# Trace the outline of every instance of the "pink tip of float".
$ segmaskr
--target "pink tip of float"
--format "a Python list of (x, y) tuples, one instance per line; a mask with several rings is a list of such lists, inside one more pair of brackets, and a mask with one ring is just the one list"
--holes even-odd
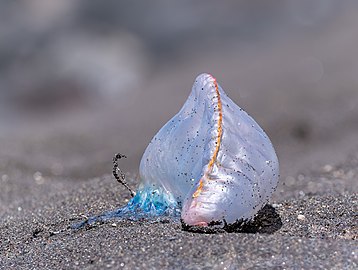
[(207, 227), (208, 225), (208, 223), (204, 221), (201, 220), (203, 219), (199, 216), (196, 216), (197, 213), (190, 215), (192, 214), (188, 213), (182, 217), (185, 224), (192, 226)]
[(184, 223), (190, 226), (195, 226), (206, 227), (212, 221), (211, 216), (211, 212), (210, 205), (207, 205), (197, 201), (197, 198), (192, 198), (194, 199), (190, 202), (184, 205), (184, 206), (182, 210), (182, 219)]

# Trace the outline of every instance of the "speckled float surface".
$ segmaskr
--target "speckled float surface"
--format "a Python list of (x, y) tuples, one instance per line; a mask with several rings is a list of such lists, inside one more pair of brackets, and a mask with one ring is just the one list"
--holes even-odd
[[(181, 220), (185, 225), (207, 227), (211, 225), (221, 223), (231, 227), (235, 224), (251, 221), (255, 216), (269, 201), (276, 189), (279, 177), (279, 164), (276, 153), (268, 136), (254, 119), (231, 100), (221, 87), (214, 76), (204, 72), (196, 77), (191, 92), (180, 111), (169, 120), (157, 133), (147, 147), (141, 159), (139, 170), (139, 186), (135, 194), (127, 187), (133, 197), (126, 205), (113, 211), (108, 211), (100, 215), (88, 218), (81, 223), (73, 225), (77, 228), (115, 218), (144, 219), (151, 219), (164, 216)], [(115, 175), (117, 169), (113, 169)]]

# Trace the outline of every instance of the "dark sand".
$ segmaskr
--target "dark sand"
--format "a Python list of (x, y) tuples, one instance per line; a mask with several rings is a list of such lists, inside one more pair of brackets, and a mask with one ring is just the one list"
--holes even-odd
[[(259, 223), (262, 228), (254, 227), (251, 232), (206, 234), (184, 231), (180, 223), (114, 221), (73, 232), (70, 226), (88, 217), (122, 206), (129, 200), (129, 193), (110, 176), (112, 156), (119, 151), (129, 156), (120, 165), (125, 171), (136, 172), (143, 149), (155, 133), (179, 108), (189, 91), (191, 82), (187, 82), (184, 87), (179, 77), (160, 75), (160, 82), (152, 81), (148, 84), (153, 96), (162, 97), (161, 109), (149, 104), (155, 100), (145, 93), (143, 99), (151, 102), (138, 101), (137, 106), (107, 105), (107, 112), (95, 113), (86, 111), (66, 114), (54, 119), (39, 118), (1, 130), (0, 185), (0, 269), (101, 269), (105, 268), (124, 269), (279, 269), (357, 269), (358, 259), (357, 229), (358, 197), (358, 178), (357, 123), (354, 119), (358, 105), (344, 115), (334, 110), (323, 112), (313, 110), (305, 121), (291, 120), (289, 125), (277, 116), (280, 112), (272, 111), (278, 121), (270, 124), (270, 117), (265, 114), (265, 106), (246, 105), (247, 110), (255, 113), (260, 124), (265, 128), (272, 139), (280, 159), (281, 171), (280, 183), (271, 203), (271, 215), (264, 216)], [(172, 89), (183, 89), (179, 97), (170, 98), (164, 90), (171, 80), (175, 83)], [(307, 106), (292, 99), (287, 106)], [(133, 187), (138, 183), (134, 176), (129, 176), (129, 184)], [(134, 113), (137, 108), (142, 108), (139, 116)], [(317, 105), (321, 96), (317, 96)], [(311, 122), (315, 116), (318, 120)], [(162, 108), (165, 115), (160, 114)]]
[[(259, 122), (268, 132), (273, 141), (280, 160), (281, 170), (280, 184), (270, 203), (272, 210), (258, 222), (261, 227), (248, 228), (245, 232), (206, 234), (184, 231), (180, 223), (137, 221), (113, 221), (74, 232), (70, 226), (88, 217), (122, 206), (129, 200), (129, 193), (110, 176), (112, 155), (119, 151), (129, 156), (120, 165), (125, 171), (136, 172), (143, 149), (153, 135), (178, 108), (190, 90), (182, 90), (179, 97), (170, 98), (164, 90), (171, 80), (174, 84), (173, 89), (183, 89), (182, 81), (175, 76), (160, 76), (160, 82), (153, 80), (148, 84), (153, 96), (161, 96), (164, 100), (158, 108), (141, 100), (136, 106), (108, 105), (105, 112), (97, 113), (81, 111), (53, 119), (44, 117), (1, 130), (0, 138), (2, 150), (0, 159), (0, 269), (101, 269), (105, 268), (124, 269), (291, 269), (357, 269), (358, 259), (358, 219), (358, 178), (357, 123), (354, 119), (358, 106), (345, 115), (336, 113), (333, 106), (328, 119), (325, 113), (313, 110), (311, 116), (318, 118), (317, 122), (303, 122), (292, 120), (289, 125), (277, 116), (280, 112), (272, 111), (278, 121), (271, 123), (265, 113), (265, 106), (253, 106)], [(139, 182), (129, 173), (129, 184), (133, 187)], [(289, 106), (308, 106), (292, 100)], [(154, 101), (148, 95), (143, 92), (144, 100)], [(134, 113), (137, 108), (142, 108), (139, 116)], [(186, 82), (186, 88), (190, 88), (191, 82)], [(161, 109), (166, 112), (164, 116), (160, 114)], [(246, 105), (248, 111), (252, 106)], [(316, 100), (319, 105), (319, 94)]]
[[(84, 181), (34, 175), (16, 170), (2, 177), (1, 187), (0, 264), (2, 269), (101, 269), (105, 268), (144, 269), (238, 269), (356, 269), (358, 261), (358, 248), (357, 244), (358, 230), (357, 224), (358, 202), (357, 190), (358, 168), (358, 155), (351, 155), (346, 162), (338, 166), (328, 165), (305, 176), (299, 175), (294, 182), (288, 181), (279, 188), (272, 201), (270, 211), (259, 220), (260, 227), (255, 228), (255, 233), (242, 232), (207, 234), (184, 231), (180, 223), (168, 221), (155, 222), (115, 220), (76, 231), (70, 228), (71, 224), (84, 220), (85, 216), (98, 214), (125, 204), (129, 197), (129, 193), (109, 176), (105, 176)], [(132, 177), (130, 185), (135, 185)]]

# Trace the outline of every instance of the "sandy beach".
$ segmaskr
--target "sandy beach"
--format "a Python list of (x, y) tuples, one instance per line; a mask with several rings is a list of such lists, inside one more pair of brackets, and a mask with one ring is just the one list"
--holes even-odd
[[(138, 6), (120, 1), (56, 1), (37, 0), (33, 1), (6, 1), (0, 4), (0, 171), (0, 269), (358, 269), (358, 65), (357, 2), (348, 0), (336, 1), (231, 1), (168, 4), (161, 0), (151, 4), (143, 0)], [(119, 163), (126, 175), (129, 185), (134, 188), (139, 184), (138, 174), (139, 162), (147, 145), (156, 133), (181, 107), (189, 95), (195, 77), (204, 71), (213, 74), (230, 98), (252, 116), (266, 132), (274, 145), (280, 164), (280, 177), (277, 189), (269, 203), (253, 222), (241, 229), (200, 232), (186, 229), (179, 221), (113, 220), (74, 231), (71, 226), (88, 218), (125, 205), (130, 198), (129, 192), (112, 177), (112, 157), (119, 152), (129, 157)]]
[[(1, 210), (1, 228), (0, 232), (1, 246), (1, 269), (101, 269), (105, 268), (126, 269), (250, 269), (355, 269), (357, 265), (357, 210), (358, 196), (352, 190), (357, 188), (357, 158), (354, 164), (346, 164), (338, 169), (344, 179), (344, 185), (334, 176), (337, 172), (336, 168), (329, 172), (325, 172), (323, 178), (321, 172), (313, 172), (300, 182), (300, 194), (286, 199), (276, 196), (271, 205), (274, 210), (260, 218), (260, 226), (254, 233), (242, 232), (206, 234), (184, 231), (179, 222), (166, 221), (156, 222), (115, 220), (85, 228), (78, 231), (71, 229), (71, 225), (85, 219), (86, 216), (98, 214), (106, 210), (114, 209), (128, 200), (129, 194), (108, 175), (86, 181), (63, 180), (46, 178), (45, 182), (60, 181), (61, 185), (56, 192), (48, 192), (45, 187), (39, 188), (35, 182), (31, 188), (34, 195), (21, 198)], [(323, 186), (318, 193), (311, 193), (310, 184), (314, 180), (315, 185)], [(15, 191), (16, 185), (7, 192)]]

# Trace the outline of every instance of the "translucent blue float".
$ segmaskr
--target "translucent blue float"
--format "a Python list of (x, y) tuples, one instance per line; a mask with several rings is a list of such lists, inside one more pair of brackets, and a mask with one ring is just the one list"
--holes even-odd
[(186, 225), (206, 226), (213, 222), (224, 220), (228, 224), (241, 220), (250, 220), (268, 202), (278, 183), (279, 169), (277, 157), (273, 147), (268, 137), (259, 125), (242, 109), (233, 102), (219, 85), (214, 77), (208, 74), (201, 74), (196, 79), (190, 95), (180, 111), (160, 129), (148, 146), (141, 160), (139, 174), (141, 183), (137, 192), (127, 205), (120, 209), (90, 218), (76, 227), (114, 218), (136, 219), (165, 217), (181, 218)]

